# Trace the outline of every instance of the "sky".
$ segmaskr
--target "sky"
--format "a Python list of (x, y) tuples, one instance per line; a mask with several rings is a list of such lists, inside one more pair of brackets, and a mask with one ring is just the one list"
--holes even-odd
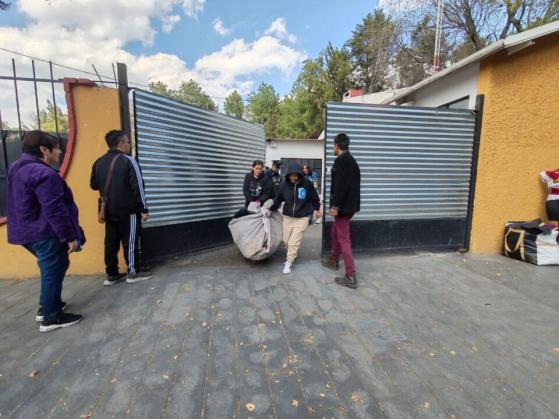
[[(262, 82), (270, 83), (280, 95), (288, 94), (304, 60), (316, 57), (329, 41), (335, 46), (342, 46), (365, 16), (376, 8), (376, 0), (93, 0), (13, 0), (11, 8), (6, 12), (0, 12), (0, 47), (92, 72), (92, 63), (101, 74), (113, 76), (112, 62), (125, 62), (128, 67), (129, 81), (144, 85), (160, 79), (174, 89), (184, 80), (195, 79), (219, 105), (232, 90), (238, 90), (244, 98)], [(15, 58), (19, 75), (31, 75), (30, 60), (0, 50), (0, 75), (11, 74), (11, 58)], [(0, 81), (0, 110), (5, 115), (11, 114), (6, 97), (13, 95), (13, 87), (6, 82)], [(76, 76), (76, 72), (55, 67), (55, 77)], [(48, 67), (44, 64), (37, 63), (38, 76), (47, 76)]]

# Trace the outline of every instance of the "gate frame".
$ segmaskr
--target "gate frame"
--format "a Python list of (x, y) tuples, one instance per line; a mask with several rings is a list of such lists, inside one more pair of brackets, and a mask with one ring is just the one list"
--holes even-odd
[(471, 231), (473, 222), (475, 194), (477, 177), (477, 170), (478, 164), (483, 118), (484, 103), (485, 97), (484, 95), (476, 95), (476, 105), (474, 110), (475, 114), (475, 119), (474, 138), (472, 156), (472, 161), (470, 177), (470, 187), (468, 201), (468, 206), (466, 222), (465, 245), (463, 249), (459, 249), (459, 251), (464, 253), (470, 251)]

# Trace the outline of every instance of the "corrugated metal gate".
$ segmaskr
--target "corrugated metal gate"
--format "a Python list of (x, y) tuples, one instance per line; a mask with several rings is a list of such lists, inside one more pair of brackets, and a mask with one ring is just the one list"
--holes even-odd
[[(333, 139), (336, 134), (344, 132), (350, 137), (350, 150), (360, 166), (361, 172), (361, 210), (354, 218), (352, 233), (355, 249), (428, 248), (449, 248), (454, 249), (467, 247), (469, 224), (469, 213), (472, 196), (471, 179), (474, 157), (477, 153), (474, 139), (476, 131), (476, 113), (472, 111), (441, 108), (353, 104), (349, 103), (329, 103), (327, 107), (326, 124), (326, 203), (329, 199), (330, 187), (329, 171), (336, 157), (332, 154)], [(326, 223), (325, 245), (329, 248), (329, 223)]]
[(231, 217), (244, 203), (242, 188), (244, 175), (249, 172), (253, 161), (257, 159), (263, 160), (265, 155), (264, 131), (263, 126), (172, 100), (145, 91), (135, 90), (134, 95), (135, 131), (138, 157), (146, 186), (146, 194), (150, 211), (150, 221), (144, 226), (143, 251), (153, 258), (219, 244), (230, 240), (226, 224)]

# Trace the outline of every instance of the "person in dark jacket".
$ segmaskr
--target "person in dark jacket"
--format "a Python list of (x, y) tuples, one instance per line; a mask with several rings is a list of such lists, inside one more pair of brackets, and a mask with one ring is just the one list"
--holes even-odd
[(30, 131), (23, 137), (23, 155), (9, 167), (7, 182), (7, 215), (8, 243), (21, 245), (37, 258), (41, 276), (41, 288), (38, 311), (36, 320), (41, 322), (39, 330), (45, 332), (74, 325), (82, 319), (81, 315), (64, 312), (66, 305), (61, 299), (63, 281), (69, 265), (69, 254), (80, 250), (85, 242), (85, 236), (79, 224), (78, 209), (74, 201), (72, 192), (66, 183), (52, 167), (58, 163), (61, 152), (58, 139), (42, 131)]
[[(98, 190), (101, 196), (107, 197), (107, 218), (105, 222), (105, 261), (107, 277), (103, 284), (107, 286), (113, 285), (125, 278), (127, 283), (133, 283), (151, 278), (152, 274), (149, 270), (141, 269), (139, 257), (139, 244), (141, 229), (141, 223), (147, 221), (149, 217), (149, 212), (146, 201), (142, 175), (138, 164), (134, 158), (130, 156), (131, 143), (125, 132), (114, 130), (107, 133), (105, 139), (110, 150), (95, 162), (92, 168), (90, 185), (93, 190)], [(128, 267), (127, 273), (119, 273), (118, 264), (118, 253), (121, 242)], [(111, 181), (106, 192), (105, 187), (110, 167), (114, 160), (114, 166)]]
[(245, 206), (236, 213), (233, 218), (239, 218), (249, 214), (247, 210), (248, 207), (251, 202), (256, 202), (260, 205), (265, 203), (269, 199), (273, 199), (273, 187), (271, 178), (264, 173), (264, 163), (260, 160), (255, 160), (253, 163), (251, 172), (247, 173), (245, 176), (243, 184), (243, 193), (245, 197)]
[(280, 173), (281, 164), (281, 160), (275, 160), (272, 162), (272, 166), (270, 170), (266, 172), (270, 177), (272, 181), (273, 187), (273, 196), (276, 196), (279, 191), (279, 187), (282, 181), (282, 177)]
[(284, 264), (283, 274), (291, 274), (292, 266), (296, 259), (304, 233), (309, 226), (308, 219), (308, 214), (314, 210), (317, 216), (320, 217), (320, 199), (314, 186), (304, 175), (300, 165), (294, 163), (289, 165), (285, 179), (280, 186), (279, 192), (275, 198), (272, 210), (277, 209), (283, 202), (283, 240), (287, 247), (287, 258)]
[(350, 221), (354, 214), (360, 210), (360, 170), (356, 161), (349, 151), (350, 138), (344, 133), (340, 133), (334, 137), (334, 153), (337, 157), (331, 170), (330, 214), (334, 219), (332, 230), (332, 248), (330, 256), (322, 261), (323, 265), (334, 270), (338, 270), (338, 259), (341, 252), (343, 256), (345, 267), (345, 276), (335, 278), (336, 283), (352, 288), (357, 288), (357, 282), (350, 235)]

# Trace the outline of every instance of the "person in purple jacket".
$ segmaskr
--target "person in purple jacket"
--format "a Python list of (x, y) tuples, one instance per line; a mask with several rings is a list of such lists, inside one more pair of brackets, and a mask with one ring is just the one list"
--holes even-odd
[(21, 245), (37, 258), (41, 276), (40, 308), (35, 319), (41, 322), (39, 330), (45, 332), (74, 325), (82, 319), (81, 315), (64, 312), (66, 305), (61, 299), (63, 281), (69, 265), (69, 254), (80, 250), (85, 241), (84, 233), (79, 224), (77, 207), (70, 189), (60, 175), (51, 167), (58, 163), (61, 152), (58, 139), (42, 131), (30, 131), (23, 137), (23, 155), (11, 165), (8, 172), (7, 193), (7, 214), (8, 242), (15, 245)]

